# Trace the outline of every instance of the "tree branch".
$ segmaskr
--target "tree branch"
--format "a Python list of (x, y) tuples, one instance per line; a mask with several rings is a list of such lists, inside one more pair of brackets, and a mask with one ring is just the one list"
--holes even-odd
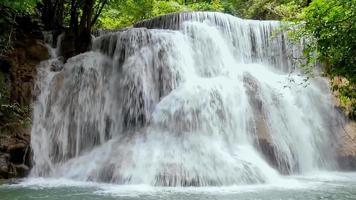
[(99, 17), (103, 9), (107, 3), (107, 0), (103, 0), (103, 1), (100, 8), (98, 9), (96, 13), (91, 22), (92, 27), (93, 26)]

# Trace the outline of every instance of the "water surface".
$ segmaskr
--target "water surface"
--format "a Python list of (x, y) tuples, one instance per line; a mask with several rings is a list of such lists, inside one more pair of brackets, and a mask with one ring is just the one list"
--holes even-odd
[(88, 200), (97, 199), (106, 199), (135, 200), (139, 199), (156, 200), (160, 199), (183, 200), (232, 200), (236, 199), (243, 200), (275, 200), (279, 199), (284, 200), (308, 199), (312, 200), (327, 199), (339, 200), (356, 199), (356, 173), (321, 173), (314, 175), (292, 177), (286, 178), (277, 183), (272, 184), (240, 186), (220, 187), (155, 187), (143, 185), (125, 185), (103, 184), (88, 182), (80, 182), (63, 179), (45, 179), (41, 178), (27, 179), (17, 184), (0, 186), (0, 200), (7, 200), (44, 199), (55, 200), (60, 199), (73, 200), (84, 199)]

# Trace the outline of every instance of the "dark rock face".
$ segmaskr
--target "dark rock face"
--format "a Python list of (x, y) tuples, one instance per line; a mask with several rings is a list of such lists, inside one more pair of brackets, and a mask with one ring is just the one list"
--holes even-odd
[(10, 169), (10, 164), (9, 159), (10, 155), (6, 153), (1, 153), (0, 156), (0, 179), (8, 178), (11, 170)]
[(74, 55), (75, 55), (75, 44), (74, 42), (75, 38), (74, 34), (67, 31), (62, 37), (60, 40), (59, 45), (59, 52), (62, 57), (63, 55), (63, 57), (65, 61)]
[(354, 155), (340, 155), (338, 158), (339, 167), (343, 170), (346, 171), (354, 171), (356, 168), (356, 156)]
[[(37, 72), (37, 67), (40, 62), (49, 58), (49, 52), (43, 41), (43, 36), (39, 27), (31, 24), (26, 18), (21, 18), (19, 22), (19, 27), (16, 33), (16, 41), (14, 41), (13, 49), (2, 58), (0, 62), (0, 71), (7, 79), (6, 89), (9, 91), (10, 96), (9, 103), (17, 103), (22, 107), (30, 107), (34, 96), (34, 88)], [(19, 125), (14, 125), (14, 127), (10, 129), (4, 129), (0, 126), (0, 179), (20, 178), (27, 176), (30, 170), (31, 166), (30, 128), (23, 128)], [(0, 117), (6, 122), (6, 115), (0, 113)], [(26, 24), (23, 26), (20, 24)]]
[(36, 68), (39, 63), (44, 60), (49, 58), (48, 48), (39, 40), (35, 39), (25, 39), (22, 43), (18, 42), (17, 47), (6, 57), (11, 66), (10, 70), (11, 88), (11, 100), (17, 102), (21, 105), (30, 105), (32, 98), (33, 89), (37, 72)]
[(343, 128), (343, 130), (340, 130), (341, 134), (340, 142), (339, 147), (337, 154), (337, 159), (339, 166), (340, 169), (346, 171), (351, 171), (356, 170), (356, 122), (354, 121), (348, 121)]
[(279, 171), (279, 173), (286, 175), (290, 174), (292, 170), (291, 171), (291, 167), (287, 161), (280, 158), (278, 156), (277, 150), (273, 143), (265, 139), (258, 139), (258, 146), (260, 150), (260, 151), (264, 156), (264, 157), (271, 166)]
[(4, 73), (8, 73), (11, 67), (9, 62), (6, 60), (0, 58), (0, 71), (2, 71)]
[[(8, 86), (10, 93), (10, 101), (15, 102), (23, 106), (29, 107), (33, 99), (33, 92), (37, 71), (37, 65), (43, 60), (47, 59), (49, 55), (47, 48), (40, 40), (34, 39), (26, 39), (21, 43), (18, 41), (16, 46), (13, 51), (9, 53), (9, 54), (4, 62), (8, 68), (7, 70), (2, 70), (2, 73), (9, 77), (9, 82)], [(17, 127), (17, 128), (5, 131), (0, 128), (0, 179), (18, 178), (26, 176), (29, 172), (31, 165), (30, 130)]]
[(30, 170), (31, 164), (31, 156), (30, 139), (29, 130), (22, 130), (17, 134), (5, 134), (0, 136), (1, 141), (0, 144), (0, 179), (5, 179), (23, 177), (27, 176)]
[(276, 169), (282, 174), (290, 174), (292, 171), (291, 167), (287, 161), (279, 157), (278, 152), (272, 140), (270, 135), (266, 117), (265, 115), (265, 111), (262, 100), (260, 96), (260, 86), (258, 81), (249, 73), (245, 73), (243, 78), (244, 84), (244, 88), (245, 86), (249, 99), (250, 105), (251, 105), (254, 117), (255, 131), (255, 145), (267, 161), (272, 167)]

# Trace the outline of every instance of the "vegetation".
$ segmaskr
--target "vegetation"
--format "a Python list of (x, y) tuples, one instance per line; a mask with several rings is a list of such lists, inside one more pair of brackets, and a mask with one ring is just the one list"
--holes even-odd
[(12, 133), (20, 127), (25, 127), (29, 124), (30, 120), (30, 110), (28, 105), (21, 105), (16, 102), (11, 101), (10, 94), (10, 81), (8, 75), (8, 69), (6, 68), (7, 64), (4, 63), (3, 59), (10, 50), (12, 50), (13, 42), (17, 39), (18, 33), (18, 29), (17, 18), (26, 15), (30, 15), (34, 13), (34, 9), (37, 3), (37, 0), (16, 1), (12, 1), (0, 0), (0, 63), (0, 129), (0, 133)]
[(8, 0), (0, 0), (0, 28), (1, 26), (0, 33), (0, 56), (1, 56), (11, 49), (12, 45), (12, 41), (15, 39), (16, 25), (16, 17), (28, 14), (33, 13), (37, 2), (37, 0), (16, 1)]
[(116, 29), (132, 25), (133, 24), (138, 21), (165, 14), (169, 13), (185, 11), (224, 11), (223, 5), (220, 0), (196, 1), (192, 2), (185, 0), (186, 1), (162, 0), (127, 0), (125, 1), (110, 3), (110, 5), (105, 8), (101, 16), (97, 25), (97, 28), (112, 29)]
[[(355, 118), (356, 116), (356, 47), (356, 0), (330, 0), (326, 1), (322, 0), (314, 0), (304, 11), (301, 17), (302, 27), (299, 31), (301, 32), (300, 36), (312, 38), (311, 42), (306, 47), (306, 54), (309, 56), (310, 60), (317, 60), (325, 63), (327, 75), (333, 78), (345, 77), (347, 79), (341, 83), (343, 84), (334, 84), (338, 82), (333, 81), (333, 89), (338, 93), (340, 100), (341, 107), (348, 113), (350, 117)], [(310, 52), (316, 52), (313, 54)]]

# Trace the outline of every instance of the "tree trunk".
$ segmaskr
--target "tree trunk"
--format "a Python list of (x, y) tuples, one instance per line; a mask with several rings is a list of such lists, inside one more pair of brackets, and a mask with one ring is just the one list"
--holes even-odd
[[(61, 40), (60, 48), (61, 54), (65, 60), (73, 56), (87, 51), (91, 48), (92, 38), (91, 33), (92, 27), (99, 16), (103, 8), (109, 0), (70, 0), (70, 16), (70, 20), (69, 27), (66, 31), (62, 41)], [(66, 0), (58, 0), (57, 1), (63, 2)], [(52, 0), (43, 0), (47, 2)]]
[(39, 7), (41, 14), (42, 21), (44, 25), (44, 29), (47, 30), (51, 30), (53, 34), (53, 40), (51, 45), (56, 46), (57, 37), (60, 35), (63, 30), (64, 12), (64, 0), (43, 0), (43, 3)]

